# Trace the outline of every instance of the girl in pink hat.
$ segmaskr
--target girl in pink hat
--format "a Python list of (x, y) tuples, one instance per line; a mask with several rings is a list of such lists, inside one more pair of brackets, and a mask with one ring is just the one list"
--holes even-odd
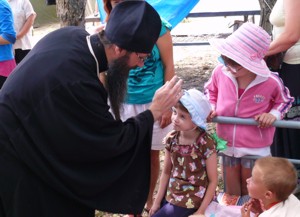
[(228, 147), (224, 152), (223, 165), (225, 184), (225, 193), (220, 202), (227, 205), (243, 204), (243, 200), (248, 200), (248, 196), (241, 198), (239, 196), (248, 195), (246, 179), (251, 176), (251, 170), (253, 161), (241, 158), (246, 155), (265, 156), (271, 156), (270, 147), (272, 143), (275, 129), (272, 125), (275, 120), (281, 119), (291, 106), (294, 99), (290, 96), (289, 91), (283, 84), (277, 73), (272, 73), (265, 64), (264, 57), (270, 44), (270, 36), (260, 27), (252, 23), (245, 23), (236, 31), (226, 39), (215, 39), (209, 42), (214, 47), (221, 53), (220, 64), (214, 69), (211, 78), (205, 85), (205, 90), (213, 109), (210, 118), (217, 116), (223, 116), (245, 118), (253, 118), (258, 122), (258, 126), (230, 124), (217, 124), (217, 135), (221, 138), (228, 141), (227, 145)]

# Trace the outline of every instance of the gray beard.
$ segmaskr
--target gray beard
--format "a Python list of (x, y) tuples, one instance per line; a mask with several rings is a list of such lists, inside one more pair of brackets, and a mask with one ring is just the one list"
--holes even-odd
[(106, 86), (110, 102), (111, 109), (114, 114), (116, 120), (120, 120), (120, 109), (125, 97), (127, 90), (127, 81), (129, 73), (130, 68), (128, 65), (129, 54), (126, 54), (126, 55), (115, 60), (111, 63), (109, 64), (109, 68), (107, 72), (106, 82)]

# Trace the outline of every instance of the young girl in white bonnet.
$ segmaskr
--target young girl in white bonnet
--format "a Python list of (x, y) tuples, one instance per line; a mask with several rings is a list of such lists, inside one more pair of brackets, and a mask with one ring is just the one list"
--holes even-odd
[[(209, 102), (203, 93), (195, 89), (190, 89), (184, 93), (177, 105), (173, 107), (172, 119), (173, 129), (164, 139), (165, 151), (164, 167), (161, 175), (158, 193), (150, 212), (150, 216), (159, 217), (175, 217), (186, 217), (193, 214), (199, 215), (203, 214), (214, 196), (217, 184), (217, 158), (214, 140), (206, 133), (206, 120), (211, 111), (211, 107)], [(165, 196), (166, 203), (159, 209)]]
[(252, 23), (245, 23), (242, 26), (226, 39), (213, 39), (209, 43), (221, 53), (220, 63), (213, 71), (211, 78), (205, 85), (205, 89), (213, 109), (210, 118), (217, 116), (223, 116), (245, 118), (253, 118), (258, 122), (258, 126), (231, 124), (217, 124), (217, 135), (221, 138), (227, 141), (227, 148), (224, 152), (223, 164), (225, 184), (225, 193), (221, 201), (224, 205), (236, 205), (240, 197), (248, 194), (245, 180), (251, 176), (251, 161), (241, 158), (246, 155), (267, 156), (271, 155), (270, 146), (272, 144), (275, 128), (271, 126), (275, 120), (282, 119), (283, 115), (288, 111), (294, 99), (289, 95), (289, 91), (283, 84), (277, 73), (271, 73), (263, 59), (267, 51), (270, 44), (270, 36), (260, 27)]

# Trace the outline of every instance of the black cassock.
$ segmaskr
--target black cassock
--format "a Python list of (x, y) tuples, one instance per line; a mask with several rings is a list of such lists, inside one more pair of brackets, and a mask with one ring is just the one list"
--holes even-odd
[[(44, 37), (31, 51), (8, 78), (0, 92), (0, 216), (11, 217), (85, 217), (94, 216), (95, 209), (116, 213), (140, 213), (147, 198), (150, 175), (150, 154), (153, 123), (153, 117), (150, 111), (146, 111), (135, 117), (124, 122), (116, 121), (110, 113), (107, 103), (107, 93), (97, 76), (96, 62), (88, 47), (86, 37), (88, 33), (79, 27), (68, 27), (55, 31)], [(107, 63), (103, 47), (98, 38), (93, 35), (92, 40), (92, 46), (100, 66), (100, 71), (107, 70)]]

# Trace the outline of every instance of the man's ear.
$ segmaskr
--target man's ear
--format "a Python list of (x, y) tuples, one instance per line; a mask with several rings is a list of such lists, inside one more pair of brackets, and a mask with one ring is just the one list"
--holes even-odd
[(116, 55), (121, 56), (125, 55), (127, 51), (126, 50), (121, 48), (116, 45), (114, 46), (114, 50), (116, 54)]

